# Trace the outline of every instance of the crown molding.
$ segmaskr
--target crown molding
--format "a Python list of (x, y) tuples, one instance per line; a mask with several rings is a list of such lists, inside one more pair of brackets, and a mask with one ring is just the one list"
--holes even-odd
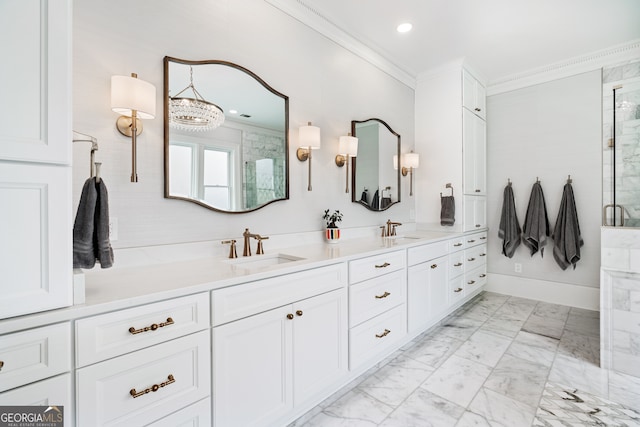
[(513, 74), (490, 82), (487, 87), (487, 96), (494, 95), (579, 74), (614, 65), (627, 61), (640, 58), (640, 38), (625, 43), (584, 55), (571, 58), (563, 61), (532, 69), (525, 72)]
[(265, 0), (265, 1), (326, 37), (339, 45), (355, 54), (412, 89), (416, 88), (416, 77), (398, 66), (386, 58), (364, 44), (348, 33), (343, 30), (328, 18), (301, 0)]

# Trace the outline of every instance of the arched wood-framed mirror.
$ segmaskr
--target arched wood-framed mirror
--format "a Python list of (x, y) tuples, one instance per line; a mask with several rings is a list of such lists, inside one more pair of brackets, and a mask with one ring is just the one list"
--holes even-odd
[(383, 120), (376, 118), (361, 121), (353, 120), (351, 124), (351, 135), (358, 137), (358, 151), (357, 156), (352, 158), (352, 202), (360, 204), (370, 210), (377, 211), (384, 211), (394, 204), (401, 202), (401, 165), (394, 165), (394, 159), (400, 159), (401, 141), (401, 136), (397, 133)]
[[(242, 213), (254, 211), (274, 202), (289, 199), (289, 157), (288, 153), (289, 101), (288, 97), (274, 89), (258, 76), (242, 66), (225, 61), (215, 60), (195, 61), (164, 57), (164, 93), (165, 197), (193, 202), (212, 210), (228, 213)], [(215, 129), (200, 131), (194, 126), (179, 125), (170, 115), (170, 98), (178, 96), (186, 98), (204, 99), (209, 104), (214, 104), (224, 113), (224, 122)]]

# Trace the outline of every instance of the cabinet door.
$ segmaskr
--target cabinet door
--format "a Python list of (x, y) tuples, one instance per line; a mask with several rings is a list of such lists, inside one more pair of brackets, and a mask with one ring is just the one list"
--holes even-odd
[(466, 194), (463, 198), (463, 231), (472, 231), (487, 227), (486, 214), (486, 196), (468, 196)]
[(314, 297), (294, 304), (293, 339), (293, 356), (294, 404), (297, 406), (325, 389), (344, 375), (347, 371), (348, 350), (347, 333), (347, 304), (346, 289), (342, 289)]
[(293, 408), (292, 392), (292, 335), (293, 319), (288, 319), (287, 315), (292, 314), (292, 305), (286, 306), (213, 328), (213, 379), (214, 425), (222, 427), (229, 426), (261, 426), (268, 425), (289, 412)]
[(71, 171), (68, 167), (12, 163), (0, 163), (0, 239), (0, 271), (2, 275), (2, 296), (0, 300), (0, 319), (72, 305), (72, 270), (71, 195), (70, 189)]
[(486, 117), (485, 107), (486, 103), (486, 89), (467, 71), (463, 69), (463, 106), (477, 116), (483, 119)]
[(463, 109), (463, 168), (463, 190), (464, 194), (475, 195), (486, 195), (486, 125), (484, 121), (467, 110)]
[(0, 39), (8, 41), (0, 44), (0, 56), (8, 66), (3, 67), (0, 88), (4, 101), (0, 105), (0, 159), (63, 164), (69, 165), (71, 161), (71, 58), (71, 0), (43, 0), (3, 2), (0, 17)]
[(424, 328), (436, 317), (448, 307), (448, 300), (447, 281), (449, 265), (448, 256), (443, 256), (432, 260), (409, 268), (408, 277), (408, 296), (407, 300), (408, 314), (408, 328), (410, 333), (414, 333)]

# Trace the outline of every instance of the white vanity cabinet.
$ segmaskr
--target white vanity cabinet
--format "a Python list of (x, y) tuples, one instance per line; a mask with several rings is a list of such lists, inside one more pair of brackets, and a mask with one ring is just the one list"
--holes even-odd
[(406, 318), (407, 314), (406, 299), (406, 250), (400, 250), (349, 261), (349, 367), (351, 371), (361, 369), (368, 363), (376, 362), (382, 355), (393, 350), (396, 343), (404, 339), (407, 332)]
[(465, 108), (462, 109), (463, 142), (463, 188), (464, 194), (486, 196), (486, 124), (484, 120)]
[(487, 196), (479, 196), (463, 195), (463, 231), (467, 232), (470, 231), (479, 230), (487, 227), (487, 217), (486, 213), (487, 209)]
[(468, 70), (464, 69), (462, 71), (462, 99), (463, 107), (470, 111), (475, 115), (484, 120), (486, 119), (486, 89)]
[[(78, 425), (143, 425), (162, 420), (171, 414), (174, 420), (179, 415), (173, 414), (210, 396), (211, 382), (211, 369), (209, 299), (208, 293), (202, 293), (76, 320), (76, 401)], [(182, 411), (185, 420), (193, 419), (193, 412)]]
[(448, 255), (450, 243), (446, 241), (408, 248), (408, 330), (411, 335), (416, 335), (438, 320), (440, 315), (447, 310), (449, 297), (447, 285), (450, 266)]
[(0, 37), (7, 42), (0, 44), (0, 56), (8, 66), (4, 66), (0, 86), (4, 101), (0, 105), (0, 181), (0, 266), (3, 296), (0, 300), (0, 319), (72, 305), (72, 245), (71, 168), (71, 0), (44, 0), (4, 2), (0, 16)]
[(484, 232), (470, 234), (466, 235), (466, 248), (464, 251), (465, 262), (464, 273), (464, 288), (466, 296), (472, 296), (478, 293), (486, 283), (487, 245), (487, 240), (488, 234), (485, 230)]
[(318, 401), (332, 392), (331, 386), (343, 379), (347, 372), (347, 311), (346, 270), (343, 264), (328, 266), (212, 291), (212, 304), (214, 308), (213, 349), (213, 417), (215, 427), (238, 426), (261, 426), (272, 425), (312, 400)]
[(64, 322), (0, 336), (0, 405), (14, 405), (19, 406), (32, 405), (63, 406), (65, 425), (73, 426), (73, 405), (71, 379), (72, 356), (71, 329), (69, 322)]

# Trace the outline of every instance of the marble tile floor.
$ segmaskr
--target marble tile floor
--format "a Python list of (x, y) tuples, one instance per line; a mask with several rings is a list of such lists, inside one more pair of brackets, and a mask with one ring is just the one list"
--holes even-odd
[(500, 426), (507, 427), (530, 426), (640, 426), (640, 379), (599, 368), (599, 312), (590, 311), (487, 292), (483, 292), (433, 328), (425, 332), (294, 422), (288, 427), (397, 427)]

